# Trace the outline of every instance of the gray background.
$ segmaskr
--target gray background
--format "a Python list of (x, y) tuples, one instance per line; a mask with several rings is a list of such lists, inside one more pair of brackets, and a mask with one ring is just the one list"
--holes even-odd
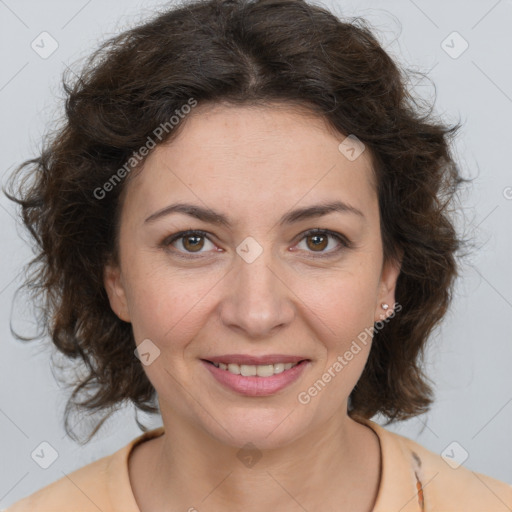
[[(417, 93), (430, 100), (437, 94), (436, 111), (450, 123), (460, 118), (465, 123), (456, 143), (456, 155), (467, 177), (476, 178), (463, 200), (467, 232), (477, 240), (479, 248), (463, 266), (451, 311), (432, 338), (427, 361), (428, 371), (436, 384), (436, 403), (429, 414), (387, 428), (412, 438), (439, 454), (456, 441), (453, 456), (462, 460), (463, 449), (469, 454), (463, 465), (512, 484), (512, 346), (509, 322), (512, 318), (512, 280), (511, 261), (512, 175), (510, 162), (512, 99), (511, 49), (512, 0), (452, 1), (401, 0), (324, 2), (341, 16), (361, 16), (371, 21), (386, 49), (409, 68), (428, 72), (436, 87), (427, 81), (412, 84)], [(122, 447), (141, 432), (134, 422), (132, 406), (122, 409), (85, 448), (67, 439), (61, 422), (67, 393), (55, 380), (49, 364), (50, 351), (44, 342), (23, 343), (14, 340), (9, 328), (14, 292), (21, 282), (23, 266), (32, 256), (23, 230), (15, 225), (15, 207), (2, 195), (0, 199), (0, 371), (2, 382), (0, 389), (0, 509), (80, 467)], [(130, 0), (51, 1), (0, 0), (0, 89), (1, 171), (3, 184), (15, 165), (37, 153), (41, 137), (50, 121), (60, 114), (60, 77), (66, 66), (78, 69), (76, 60), (89, 54), (98, 42), (134, 24), (161, 3)], [(40, 468), (31, 458), (32, 451), (45, 440), (57, 450), (59, 457), (47, 470)], [(43, 30), (48, 32), (60, 45), (53, 54), (44, 60), (30, 46)], [(29, 306), (20, 298), (12, 315), (13, 324), (24, 332), (33, 332)], [(159, 417), (140, 416), (151, 428), (160, 424)], [(469, 46), (461, 55), (465, 39)]]

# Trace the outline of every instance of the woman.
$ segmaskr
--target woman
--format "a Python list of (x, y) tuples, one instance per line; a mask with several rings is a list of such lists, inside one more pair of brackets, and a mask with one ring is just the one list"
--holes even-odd
[(433, 393), (421, 368), (421, 356), (429, 335), (447, 311), (457, 270), (456, 252), (462, 246), (448, 213), (453, 197), (462, 180), (448, 146), (456, 130), (424, 116), (405, 89), (403, 74), (362, 23), (343, 23), (325, 10), (298, 0), (202, 0), (169, 10), (104, 44), (91, 58), (80, 77), (67, 85), (66, 123), (38, 158), (20, 167), (32, 176), (11, 198), (21, 204), (24, 221), (39, 246), (28, 285), (43, 293), (47, 325), (54, 344), (70, 358), (80, 358), (89, 372), (76, 386), (66, 412), (76, 407), (100, 412), (129, 399), (141, 410), (162, 413), (163, 427), (145, 433), (119, 451), (82, 468), (13, 505), (8, 511), (121, 511), (316, 510), (364, 512), (415, 511), (504, 511), (512, 509), (512, 486), (465, 468), (370, 420), (378, 412), (394, 422), (428, 411)]

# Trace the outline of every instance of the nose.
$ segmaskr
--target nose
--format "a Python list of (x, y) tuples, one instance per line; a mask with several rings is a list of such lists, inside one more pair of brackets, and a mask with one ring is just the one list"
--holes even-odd
[(237, 257), (234, 264), (235, 268), (230, 272), (225, 284), (225, 294), (222, 302), (220, 315), (223, 323), (230, 328), (241, 331), (243, 336), (248, 339), (259, 339), (271, 336), (291, 323), (295, 314), (295, 310), (292, 299), (293, 293), (287, 285), (283, 271), (276, 261), (273, 261), (269, 250), (265, 250), (250, 264), (242, 258)]

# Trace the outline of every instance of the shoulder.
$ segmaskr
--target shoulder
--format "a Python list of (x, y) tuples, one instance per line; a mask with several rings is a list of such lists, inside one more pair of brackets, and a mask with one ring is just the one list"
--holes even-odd
[(72, 510), (76, 512), (116, 512), (120, 510), (124, 512), (139, 512), (131, 487), (128, 469), (128, 459), (133, 448), (138, 444), (146, 440), (163, 434), (165, 430), (161, 427), (141, 434), (117, 451), (94, 462), (84, 466), (11, 505), (4, 512), (68, 512)]
[(431, 451), (410, 439), (402, 438), (401, 442), (408, 448), (411, 453), (417, 455), (425, 487), (425, 496), (429, 498), (432, 503), (438, 504), (438, 510), (492, 511), (510, 512), (512, 508), (512, 486), (506, 483), (458, 464), (455, 460), (455, 453), (456, 448), (452, 448), (444, 454), (445, 459), (439, 454)]
[(74, 511), (78, 512), (101, 511), (108, 512), (109, 508), (105, 506), (105, 501), (108, 496), (105, 478), (112, 455), (110, 455), (85, 466), (65, 476), (15, 503), (8, 508), (5, 512), (61, 512), (68, 511), (71, 504)]
[[(376, 423), (370, 422), (381, 440), (381, 446), (386, 445), (388, 454), (395, 459), (400, 458), (406, 463), (398, 467), (407, 468), (417, 481), (417, 488), (421, 498), (424, 502), (424, 511), (446, 512), (450, 511), (481, 512), (510, 512), (512, 508), (512, 486), (506, 483), (486, 475), (473, 471), (466, 467), (457, 463), (456, 445), (442, 456), (424, 447), (418, 443), (404, 436), (388, 431)], [(390, 461), (383, 460), (383, 466), (389, 472)]]

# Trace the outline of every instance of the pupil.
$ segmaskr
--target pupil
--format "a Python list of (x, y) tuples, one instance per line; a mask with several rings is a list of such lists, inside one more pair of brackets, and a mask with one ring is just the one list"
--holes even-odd
[[(321, 246), (321, 248), (324, 248), (325, 246), (325, 241), (326, 237), (323, 235), (312, 235), (312, 239), (317, 241), (313, 241), (313, 245), (317, 248)], [(323, 239), (323, 245), (322, 243), (321, 239)]]
[[(192, 236), (188, 236), (186, 239), (186, 243), (189, 244), (191, 240), (195, 240), (196, 241), (191, 243), (192, 246), (197, 248), (200, 243), (201, 236), (194, 235)], [(200, 246), (199, 248), (201, 248)]]

